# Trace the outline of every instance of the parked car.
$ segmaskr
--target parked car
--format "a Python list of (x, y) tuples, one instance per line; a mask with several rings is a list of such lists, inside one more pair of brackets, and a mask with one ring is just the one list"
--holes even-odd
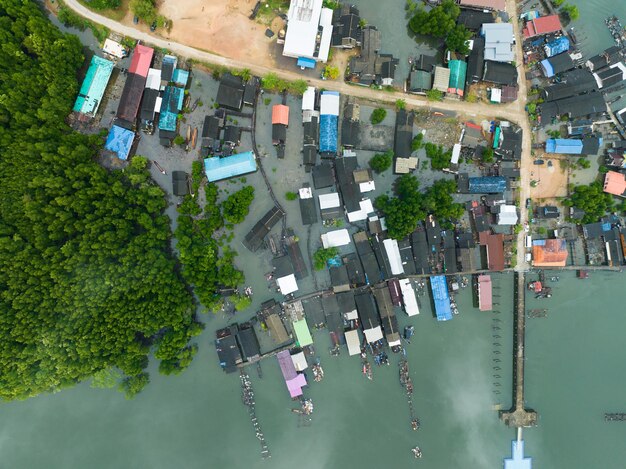
[(531, 198), (527, 198), (526, 201), (526, 207), (527, 209), (531, 207)]
[(544, 160), (540, 159), (536, 160), (534, 160), (533, 164), (538, 165), (542, 165), (544, 164)]
[(133, 22), (134, 24), (138, 24), (139, 20), (138, 16), (134, 16), (133, 18)]
[(157, 22), (155, 21), (151, 24), (150, 28), (150, 32), (151, 30), (152, 32), (156, 30), (157, 26)]

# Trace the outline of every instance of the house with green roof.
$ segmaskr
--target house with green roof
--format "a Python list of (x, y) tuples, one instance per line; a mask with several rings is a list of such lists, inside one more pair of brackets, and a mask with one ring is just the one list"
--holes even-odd
[(460, 60), (450, 60), (449, 63), (450, 75), (448, 89), (448, 94), (455, 94), (463, 98), (466, 79), (467, 65), (466, 61)]
[(113, 62), (94, 55), (91, 60), (90, 64), (73, 107), (73, 111), (83, 114), (90, 117), (94, 117), (102, 100), (105, 90), (110, 78), (114, 66)]

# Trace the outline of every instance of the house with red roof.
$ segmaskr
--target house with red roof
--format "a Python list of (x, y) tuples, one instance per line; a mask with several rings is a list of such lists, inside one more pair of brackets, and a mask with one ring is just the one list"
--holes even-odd
[(523, 30), (524, 39), (556, 32), (563, 30), (560, 21), (559, 16), (555, 14), (555, 15), (544, 16), (533, 19), (527, 22)]
[(614, 195), (622, 197), (626, 197), (626, 177), (624, 174), (614, 171), (610, 171), (606, 173), (603, 188), (604, 192)]

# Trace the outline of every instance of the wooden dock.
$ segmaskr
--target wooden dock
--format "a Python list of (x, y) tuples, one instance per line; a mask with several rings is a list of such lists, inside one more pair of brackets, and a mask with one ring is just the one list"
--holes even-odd
[(514, 294), (515, 310), (514, 335), (513, 378), (514, 406), (508, 411), (500, 411), (500, 418), (510, 427), (516, 428), (534, 426), (537, 422), (537, 414), (534, 410), (525, 408), (524, 389), (525, 339), (525, 273), (516, 271), (515, 276)]
[(272, 457), (270, 452), (256, 415), (254, 394), (249, 376), (242, 370), (240, 370), (240, 374), (242, 391), (242, 398), (244, 405), (246, 405), (252, 424), (256, 433), (256, 436), (260, 443), (261, 447), (261, 455), (264, 460)]

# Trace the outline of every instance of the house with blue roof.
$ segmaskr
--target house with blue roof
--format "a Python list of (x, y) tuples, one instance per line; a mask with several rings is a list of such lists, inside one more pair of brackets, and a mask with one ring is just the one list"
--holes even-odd
[(97, 112), (114, 67), (113, 62), (94, 55), (91, 60), (90, 64), (73, 107), (73, 111), (93, 117)]
[(500, 176), (490, 176), (488, 177), (470, 177), (468, 180), (468, 189), (469, 193), (476, 194), (503, 193), (507, 188), (507, 182), (506, 177)]
[(436, 315), (438, 321), (447, 321), (453, 319), (451, 308), (449, 293), (446, 278), (444, 275), (430, 277), (432, 295), (435, 307)]
[(545, 149), (546, 153), (567, 154), (571, 154), (578, 155), (582, 154), (583, 150), (583, 141), (579, 139), (548, 139), (545, 145)]
[(255, 156), (253, 152), (248, 152), (235, 154), (227, 157), (216, 157), (206, 158), (204, 161), (205, 173), (209, 182), (213, 182), (243, 175), (257, 171), (257, 165)]
[(177, 68), (174, 71), (173, 75), (172, 80), (175, 84), (181, 86), (185, 88), (189, 79), (189, 71)]
[(111, 128), (106, 140), (105, 149), (115, 153), (120, 160), (127, 160), (132, 146), (135, 134), (132, 131), (116, 125), (113, 125)]
[(184, 91), (182, 88), (171, 86), (167, 86), (164, 92), (161, 105), (159, 121), (159, 130), (174, 131), (176, 130), (178, 114), (183, 107), (184, 95)]
[(551, 41), (544, 45), (544, 49), (547, 57), (551, 57), (559, 54), (565, 52), (569, 51), (570, 46), (570, 42), (567, 36), (563, 36), (552, 41)]

